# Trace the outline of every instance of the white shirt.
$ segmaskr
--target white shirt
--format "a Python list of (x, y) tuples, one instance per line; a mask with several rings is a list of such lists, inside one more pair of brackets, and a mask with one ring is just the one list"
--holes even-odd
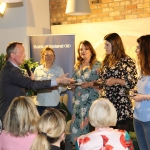
[[(38, 92), (37, 94), (36, 105), (41, 106), (57, 106), (60, 101), (60, 94), (61, 92), (66, 90), (66, 88), (61, 86), (57, 87), (58, 86), (54, 87), (53, 87), (49, 89), (43, 89), (36, 91)], [(54, 63), (53, 64), (49, 70), (46, 70), (43, 65), (41, 65), (36, 68), (34, 72), (35, 80), (57, 80), (55, 79), (63, 75), (64, 73), (62, 68), (58, 66)]]

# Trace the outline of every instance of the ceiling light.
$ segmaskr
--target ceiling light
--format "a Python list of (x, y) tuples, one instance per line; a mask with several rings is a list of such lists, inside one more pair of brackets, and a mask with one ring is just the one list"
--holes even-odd
[(22, 2), (24, 0), (0, 0), (0, 2), (9, 3), (13, 3)]
[(66, 10), (66, 14), (71, 15), (87, 15), (91, 13), (90, 7), (89, 0), (68, 0)]
[(6, 8), (6, 3), (1, 3), (0, 1), (0, 14), (3, 15)]

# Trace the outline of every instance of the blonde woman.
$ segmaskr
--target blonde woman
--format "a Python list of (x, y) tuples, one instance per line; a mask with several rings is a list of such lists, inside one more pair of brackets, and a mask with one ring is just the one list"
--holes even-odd
[[(54, 79), (58, 78), (64, 74), (64, 72), (62, 68), (54, 63), (55, 58), (55, 54), (53, 50), (49, 47), (45, 47), (41, 52), (41, 62), (40, 60), (41, 65), (36, 68), (34, 72), (35, 80), (47, 80)], [(60, 94), (61, 92), (66, 90), (67, 89), (59, 85), (48, 89), (44, 89), (38, 90), (37, 97), (37, 108), (40, 115), (43, 113), (46, 108), (51, 107), (60, 109)]]
[(33, 143), (31, 147), (31, 150), (61, 150), (60, 145), (60, 144), (65, 138), (65, 128), (66, 124), (65, 117), (59, 110), (53, 108), (49, 108), (44, 112), (38, 122), (38, 133), (39, 133)]
[(8, 109), (4, 118), (3, 125), (4, 130), (2, 130), (2, 132), (0, 136), (0, 150), (30, 150), (31, 145), (37, 134), (37, 130), (36, 125), (38, 118), (39, 120), (39, 115), (37, 111), (36, 107), (33, 101), (29, 97), (21, 96), (14, 98), (14, 99)]
[(133, 150), (133, 145), (128, 133), (124, 130), (121, 130), (110, 128), (110, 126), (115, 126), (117, 121), (117, 114), (116, 110), (113, 105), (108, 99), (100, 98), (93, 102), (92, 106), (90, 107), (89, 114), (89, 120), (91, 124), (91, 125), (95, 127), (95, 131), (89, 133), (85, 135), (78, 137), (76, 145), (76, 149), (79, 150), (99, 150), (106, 149), (125, 150)]

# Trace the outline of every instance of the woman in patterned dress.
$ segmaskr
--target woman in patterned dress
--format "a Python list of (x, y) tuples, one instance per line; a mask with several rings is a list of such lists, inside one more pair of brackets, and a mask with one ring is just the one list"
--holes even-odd
[(88, 113), (90, 107), (93, 101), (99, 98), (99, 93), (94, 87), (93, 89), (93, 85), (92, 81), (94, 81), (98, 79), (100, 74), (99, 75), (100, 63), (96, 58), (96, 53), (93, 47), (90, 42), (85, 40), (80, 42), (78, 48), (78, 52), (77, 61), (74, 68), (73, 78), (78, 82), (84, 84), (82, 84), (72, 88), (74, 88), (73, 105), (72, 121), (71, 126), (71, 142), (74, 144), (76, 141), (77, 137), (78, 137), (81, 135), (86, 134), (89, 132), (90, 132), (89, 126)]
[(117, 33), (110, 33), (104, 37), (104, 41), (106, 53), (105, 57), (102, 63), (100, 79), (104, 81), (105, 85), (102, 90), (103, 96), (110, 100), (113, 104), (117, 111), (117, 123), (115, 128), (124, 130), (129, 131), (129, 121), (131, 117), (132, 119), (133, 114), (132, 105), (131, 101), (128, 96), (127, 91), (134, 88), (137, 82), (137, 72), (136, 67), (134, 62), (125, 52), (125, 50), (122, 41), (120, 37)]

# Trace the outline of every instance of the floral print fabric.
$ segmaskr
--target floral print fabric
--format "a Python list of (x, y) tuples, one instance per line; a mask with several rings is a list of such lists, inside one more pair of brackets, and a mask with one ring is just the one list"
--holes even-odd
[(117, 84), (116, 84), (112, 86), (106, 86), (105, 84), (104, 89), (103, 96), (109, 99), (113, 104), (116, 109), (118, 117), (118, 121), (125, 120), (128, 118), (132, 118), (133, 113), (131, 100), (129, 98), (126, 92), (126, 91), (131, 89), (134, 88), (137, 82), (137, 72), (136, 67), (134, 61), (129, 57), (125, 57), (127, 58), (121, 58), (113, 67), (109, 68), (106, 66), (104, 66), (103, 73), (101, 76), (102, 80), (104, 80), (108, 79), (112, 77), (116, 78), (123, 79), (125, 80), (125, 84), (124, 86)]
[[(74, 92), (73, 101), (73, 111), (72, 115), (71, 132), (71, 142), (74, 143), (76, 142), (77, 137), (79, 137), (79, 136), (90, 132), (89, 129), (89, 123), (88, 116), (88, 112), (93, 101), (99, 98), (99, 92), (93, 88), (89, 88), (83, 89), (79, 86), (77, 86)], [(98, 60), (93, 66), (91, 69), (89, 68), (88, 67), (83, 70), (75, 70), (73, 77), (77, 82), (88, 82), (96, 80), (98, 80), (99, 76), (100, 63)]]
[(76, 149), (79, 150), (134, 150), (133, 144), (131, 139), (130, 138), (129, 134), (124, 130), (120, 130), (111, 128), (101, 128), (97, 130), (85, 135), (81, 136), (77, 139)]

